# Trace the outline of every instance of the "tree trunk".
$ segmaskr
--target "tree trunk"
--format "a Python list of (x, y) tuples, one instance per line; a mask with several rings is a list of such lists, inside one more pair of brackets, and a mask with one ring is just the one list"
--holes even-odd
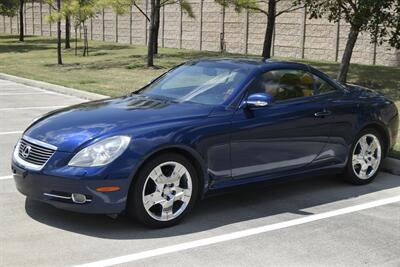
[(19, 28), (20, 26), (19, 35), (19, 41), (23, 42), (24, 40), (24, 0), (20, 0), (19, 11)]
[(345, 83), (347, 79), (347, 76), (354, 47), (358, 37), (359, 33), (359, 27), (352, 25), (349, 33), (345, 49), (343, 54), (341, 63), (338, 74), (337, 79), (338, 82)]
[[(58, 61), (57, 61), (59, 65), (62, 65), (61, 45), (61, 21), (60, 18), (57, 22), (57, 57)], [(61, 8), (61, 0), (57, 0), (57, 11), (60, 12)]]
[(273, 39), (273, 33), (275, 25), (276, 13), (276, 0), (269, 0), (268, 3), (268, 15), (267, 24), (264, 42), (263, 47), (262, 58), (266, 59), (271, 57), (272, 43)]
[(87, 25), (85, 29), (86, 31), (86, 55), (89, 56), (89, 49), (88, 36), (88, 32)]
[(79, 26), (76, 26), (74, 27), (75, 31), (75, 56), (77, 56), (77, 52), (78, 48), (77, 41), (78, 37), (77, 36), (77, 27)]
[(154, 65), (154, 51), (157, 31), (156, 26), (157, 14), (156, 16), (157, 10), (161, 9), (160, 8), (160, 0), (150, 0), (150, 6), (151, 10), (150, 17), (150, 31), (148, 45), (147, 66), (149, 67), (153, 67)]
[(158, 53), (158, 39), (159, 35), (160, 21), (160, 9), (159, 7), (156, 11), (155, 18), (155, 27), (156, 27), (155, 31), (156, 31), (155, 35), (154, 50), (154, 54), (157, 55)]
[(65, 18), (65, 48), (68, 49), (71, 47), (70, 44), (70, 27), (71, 29), (70, 17), (67, 15)]
[(88, 36), (87, 25), (86, 27), (85, 22), (83, 22), (83, 29), (84, 43), (84, 47), (83, 56), (88, 56), (89, 54), (88, 40)]

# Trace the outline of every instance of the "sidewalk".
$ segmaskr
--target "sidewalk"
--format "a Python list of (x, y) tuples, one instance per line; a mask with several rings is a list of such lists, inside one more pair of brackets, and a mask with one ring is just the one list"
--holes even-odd
[(390, 174), (396, 175), (400, 175), (400, 161), (399, 159), (391, 158), (386, 158), (382, 164), (381, 170), (385, 172), (392, 173)]
[(90, 92), (80, 90), (66, 87), (52, 84), (40, 81), (33, 80), (15, 76), (2, 73), (0, 73), (0, 79), (16, 82), (25, 85), (34, 87), (51, 91), (63, 94), (77, 97), (83, 99), (92, 100), (96, 100), (106, 98), (108, 97), (106, 96)]

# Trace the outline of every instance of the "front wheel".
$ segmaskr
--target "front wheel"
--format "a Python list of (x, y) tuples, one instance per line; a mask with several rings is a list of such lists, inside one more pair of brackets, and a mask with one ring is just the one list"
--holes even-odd
[(128, 212), (145, 225), (153, 227), (164, 227), (171, 226), (179, 222), (192, 208), (197, 198), (198, 188), (198, 180), (196, 171), (190, 161), (178, 154), (162, 154), (149, 160), (137, 175), (130, 191), (128, 203)]
[(376, 176), (380, 167), (382, 161), (383, 155), (382, 142), (382, 138), (376, 130), (372, 129), (366, 129), (361, 132), (356, 139), (356, 140), (351, 149), (350, 154), (347, 170), (346, 180), (354, 184), (365, 184), (371, 182)]

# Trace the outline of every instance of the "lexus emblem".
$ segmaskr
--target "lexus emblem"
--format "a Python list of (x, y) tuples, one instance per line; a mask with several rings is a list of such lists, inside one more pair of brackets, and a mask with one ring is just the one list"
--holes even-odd
[(22, 157), (24, 158), (28, 158), (30, 154), (31, 150), (31, 146), (27, 145), (23, 150), (21, 154)]

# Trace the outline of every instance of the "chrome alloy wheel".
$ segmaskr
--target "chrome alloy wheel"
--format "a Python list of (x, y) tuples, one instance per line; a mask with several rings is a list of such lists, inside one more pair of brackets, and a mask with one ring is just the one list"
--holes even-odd
[(364, 180), (372, 177), (377, 171), (379, 167), (381, 160), (382, 156), (382, 152), (381, 145), (379, 139), (375, 135), (371, 134), (367, 134), (362, 136), (359, 140), (354, 148), (352, 156), (352, 164), (353, 170), (357, 177)]
[(189, 203), (191, 198), (193, 188), (192, 185), (192, 180), (189, 172), (186, 167), (177, 162), (169, 161), (160, 164), (151, 171), (145, 182), (142, 194), (142, 199), (146, 212), (154, 219), (160, 221), (169, 221), (176, 218), (185, 210)]

